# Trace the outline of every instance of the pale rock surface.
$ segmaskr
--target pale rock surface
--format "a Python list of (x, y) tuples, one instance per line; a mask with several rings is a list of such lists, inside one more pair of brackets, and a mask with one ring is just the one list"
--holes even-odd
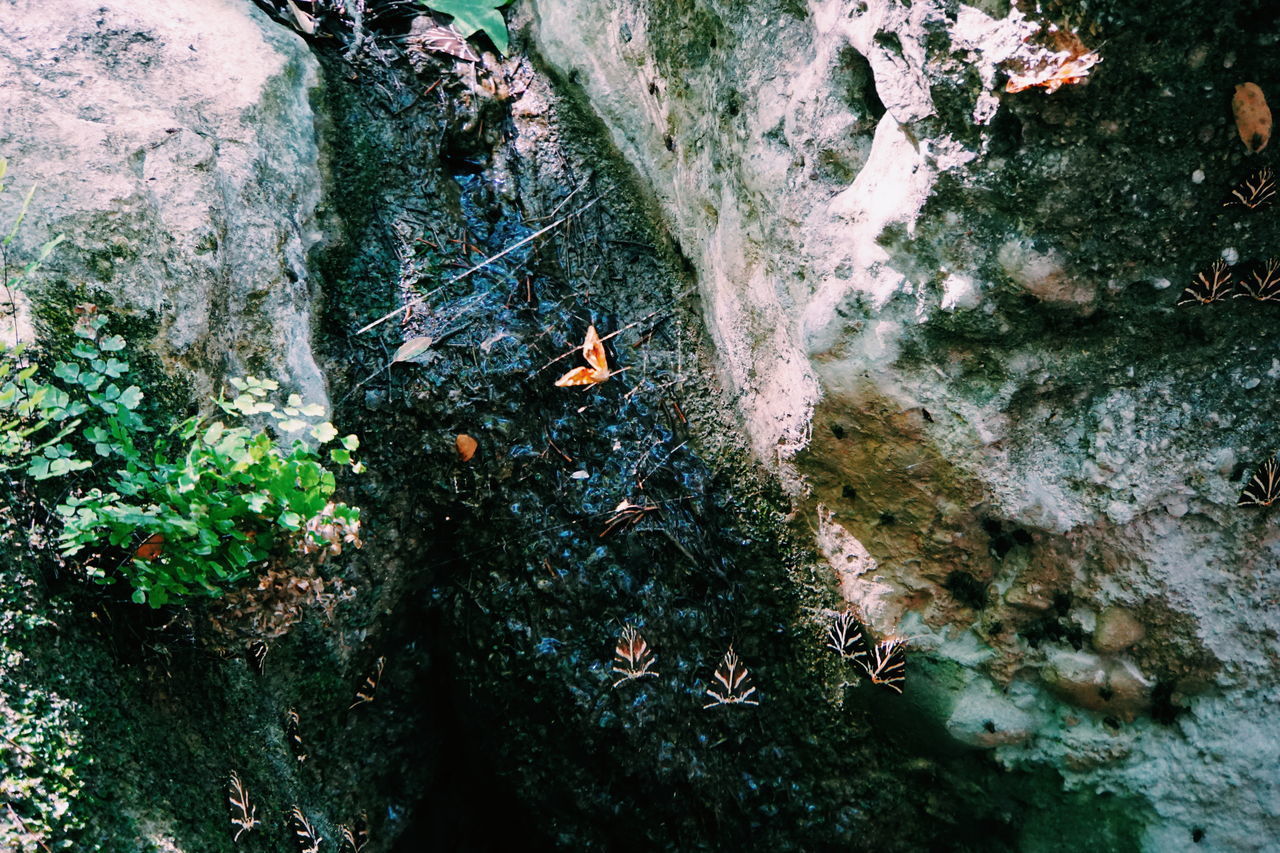
[(216, 391), (223, 376), (267, 371), (309, 400), (327, 404), (326, 384), (311, 354), (313, 288), (306, 269), (306, 255), (319, 238), (315, 212), (321, 200), (321, 167), (310, 97), (320, 82), (318, 65), (303, 42), (242, 0), (107, 2), (96, 0), (5, 0), (0, 6), (0, 105), (5, 133), (0, 152), (10, 162), (9, 189), (0, 200), (0, 220), (9, 226), (28, 187), (38, 185), (12, 256), (19, 259), (56, 233), (66, 237), (35, 281), (43, 297), (76, 303), (106, 292), (118, 308), (155, 324), (156, 348), (169, 365), (191, 378), (200, 397)]
[[(961, 743), (991, 748), (1009, 766), (1054, 767), (1072, 789), (1115, 794), (1147, 805), (1123, 816), (1140, 824), (1143, 849), (1271, 850), (1280, 813), (1280, 724), (1270, 711), (1278, 695), (1276, 517), (1234, 506), (1244, 478), (1274, 447), (1275, 317), (1241, 301), (1196, 312), (1172, 307), (1185, 281), (1224, 252), (1246, 259), (1280, 238), (1264, 217), (1222, 217), (1217, 199), (1249, 166), (1225, 116), (1234, 84), (1258, 71), (1232, 65), (1273, 49), (1274, 22), (1116, 2), (1063, 11), (1086, 44), (1105, 54), (1085, 85), (1007, 95), (1002, 81), (1036, 26), (1006, 4), (830, 0), (742, 5), (723, 0), (534, 0), (531, 33), (550, 66), (579, 86), (654, 197), (698, 276), (708, 324), (757, 457), (796, 480), (841, 598), (861, 609), (874, 632), (910, 634), (918, 656), (946, 663), (947, 681), (907, 677)], [(1058, 849), (1029, 839), (1024, 849)]]

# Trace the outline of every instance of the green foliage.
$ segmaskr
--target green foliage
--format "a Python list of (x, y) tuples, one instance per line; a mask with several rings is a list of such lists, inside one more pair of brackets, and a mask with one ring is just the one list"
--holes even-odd
[[(99, 582), (108, 583), (123, 575), (133, 587), (133, 600), (157, 606), (188, 596), (217, 595), (283, 549), (314, 550), (331, 544), (323, 528), (336, 522), (341, 531), (358, 527), (359, 510), (331, 500), (336, 479), (326, 462), (362, 470), (351, 454), (359, 446), (355, 435), (340, 439), (332, 424), (317, 421), (324, 411), (293, 394), (282, 408), (269, 400), (278, 385), (270, 380), (231, 380), (239, 394), (217, 402), (226, 418), (190, 417), (159, 436), (139, 413), (144, 391), (127, 381), (130, 369), (122, 337), (102, 334), (105, 318), (90, 316), (77, 325), (72, 360), (56, 364), (52, 381), (42, 380), (36, 364), (22, 364), (18, 350), (0, 352), (0, 356), (0, 464), (21, 468), (37, 482), (93, 468), (55, 510), (64, 524), (58, 538), (64, 557), (89, 553), (87, 572)], [(266, 430), (246, 426), (247, 418), (269, 418), (280, 433), (307, 433), (281, 448)]]
[(452, 26), (464, 37), (469, 37), (479, 30), (485, 32), (502, 54), (507, 54), (509, 47), (508, 33), (504, 19), (498, 9), (508, 4), (512, 0), (421, 0), (422, 4), (434, 11), (453, 16)]
[[(328, 444), (328, 462), (363, 470), (351, 457), (359, 442), (354, 435), (336, 441), (337, 432), (330, 423), (315, 421), (324, 411), (293, 394), (282, 408), (268, 399), (277, 388), (275, 381), (250, 378), (232, 380), (238, 396), (217, 401), (226, 416), (225, 421), (196, 416), (178, 423), (143, 450), (135, 439), (151, 431), (136, 413), (143, 396), (139, 387), (114, 381), (128, 374), (128, 364), (119, 358), (125, 342), (116, 336), (100, 338), (101, 318), (76, 330), (83, 339), (72, 352), (81, 363), (61, 363), (54, 371), (73, 397), (83, 398), (92, 416), (80, 433), (100, 466), (110, 469), (105, 488), (91, 488), (71, 496), (56, 508), (65, 526), (59, 537), (65, 557), (111, 545), (131, 555), (120, 569), (134, 588), (133, 600), (157, 606), (188, 596), (217, 595), (283, 549), (329, 545), (315, 528), (334, 519), (353, 526), (358, 519), (358, 509), (331, 502), (336, 480), (319, 453)], [(245, 426), (246, 418), (269, 417), (283, 434), (308, 431), (311, 443), (298, 438), (281, 448), (266, 430)], [(85, 463), (57, 444), (42, 451), (52, 465)], [(90, 562), (89, 574), (104, 583), (115, 580), (105, 568)], [(28, 470), (37, 478), (45, 475), (43, 459), (37, 459)]]

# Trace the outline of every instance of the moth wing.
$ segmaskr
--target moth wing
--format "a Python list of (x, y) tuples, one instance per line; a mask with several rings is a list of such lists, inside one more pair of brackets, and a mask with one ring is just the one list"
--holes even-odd
[(600, 381), (594, 368), (580, 367), (576, 367), (568, 372), (558, 379), (554, 384), (558, 387), (568, 387), (595, 384)]
[(583, 346), (583, 357), (591, 366), (593, 370), (599, 377), (596, 381), (601, 381), (609, 375), (609, 371), (605, 349), (596, 329), (593, 325), (588, 328)]

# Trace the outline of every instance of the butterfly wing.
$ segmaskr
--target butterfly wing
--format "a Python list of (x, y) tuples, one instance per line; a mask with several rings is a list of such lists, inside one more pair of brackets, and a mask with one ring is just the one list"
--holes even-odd
[(601, 380), (596, 379), (596, 374), (594, 368), (581, 367), (577, 367), (565, 374), (556, 381), (555, 385), (559, 387), (567, 387), (596, 384)]
[(583, 356), (590, 365), (597, 377), (596, 382), (603, 381), (610, 375), (604, 346), (593, 324), (588, 329), (583, 347)]
[(597, 384), (606, 380), (612, 375), (607, 363), (606, 351), (594, 325), (588, 327), (581, 354), (591, 367), (579, 367), (572, 369), (554, 383), (559, 387), (567, 387)]

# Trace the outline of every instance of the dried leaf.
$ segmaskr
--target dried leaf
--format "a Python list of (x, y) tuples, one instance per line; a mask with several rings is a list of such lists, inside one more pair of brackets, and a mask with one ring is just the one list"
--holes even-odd
[(473, 457), (478, 447), (477, 441), (469, 435), (465, 434), (458, 434), (455, 440), (456, 450), (461, 461), (466, 462), (470, 461)]
[(155, 533), (150, 536), (138, 547), (134, 553), (134, 558), (145, 561), (152, 561), (160, 557), (163, 552), (164, 548), (165, 537), (159, 533)]
[(1269, 141), (1272, 125), (1272, 116), (1261, 88), (1252, 82), (1246, 82), (1236, 86), (1235, 93), (1232, 100), (1232, 108), (1240, 137), (1250, 152), (1257, 153), (1264, 149)]
[(499, 331), (483, 341), (480, 345), (480, 349), (487, 354), (497, 343), (506, 338), (512, 337), (511, 333), (504, 331)]
[(303, 11), (291, 0), (286, 0), (287, 6), (293, 15), (298, 29), (305, 34), (312, 35), (316, 32), (316, 21), (313, 16)]
[(1041, 41), (1047, 39), (1053, 50), (1037, 45), (1033, 46), (1013, 64), (1022, 66), (1020, 72), (1010, 72), (1005, 92), (1014, 93), (1033, 87), (1042, 87), (1050, 94), (1065, 85), (1081, 83), (1094, 65), (1101, 61), (1100, 54), (1088, 50), (1076, 34), (1067, 29), (1051, 27), (1044, 37), (1036, 37)]
[(433, 340), (425, 335), (408, 340), (398, 348), (393, 357), (392, 363), (412, 362), (432, 347)]

